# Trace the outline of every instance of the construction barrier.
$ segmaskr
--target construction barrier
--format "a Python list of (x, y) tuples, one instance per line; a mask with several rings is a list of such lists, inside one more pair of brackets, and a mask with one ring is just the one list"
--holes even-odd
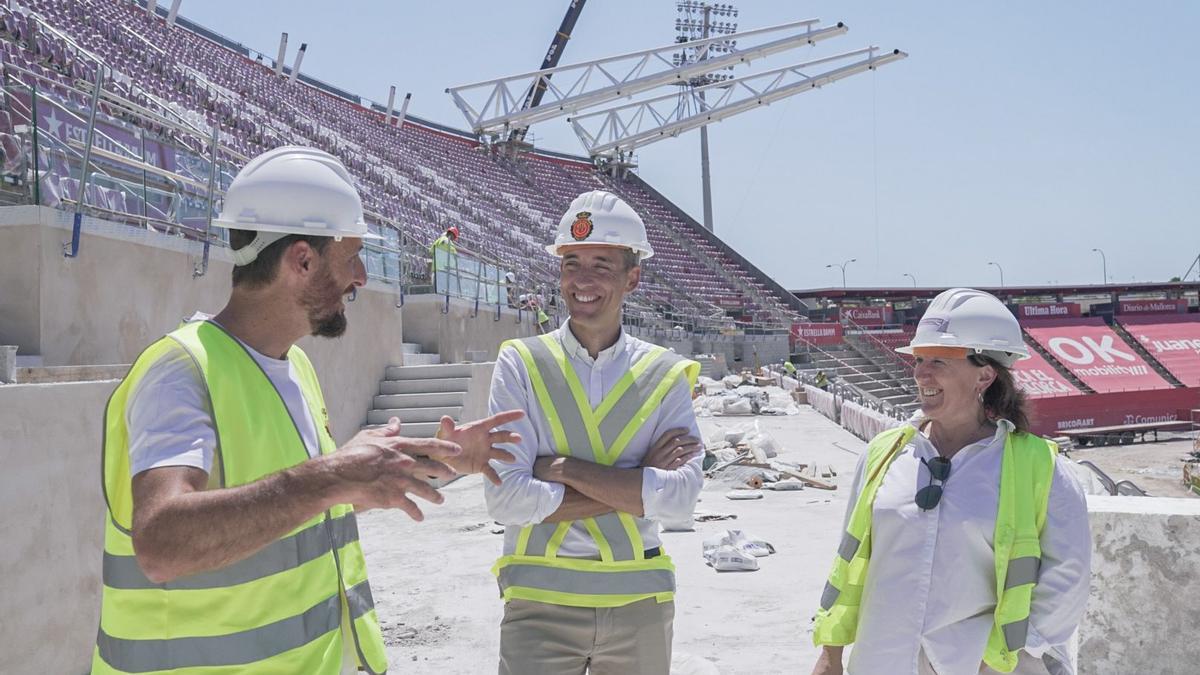
[(808, 399), (808, 403), (819, 412), (830, 419), (838, 422), (837, 402), (833, 394), (811, 385), (803, 385)]
[(870, 440), (880, 433), (903, 423), (903, 422), (856, 403), (848, 401), (843, 401), (840, 408), (841, 426), (864, 440)]

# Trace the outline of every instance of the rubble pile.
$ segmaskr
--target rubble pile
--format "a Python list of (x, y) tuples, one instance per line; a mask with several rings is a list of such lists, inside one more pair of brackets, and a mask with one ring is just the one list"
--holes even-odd
[(698, 392), (693, 401), (694, 410), (698, 417), (772, 415), (795, 415), (800, 411), (791, 392), (785, 386), (796, 383), (794, 379), (773, 375), (754, 375), (748, 371), (740, 375), (730, 375), (720, 380), (700, 376), (697, 386)]

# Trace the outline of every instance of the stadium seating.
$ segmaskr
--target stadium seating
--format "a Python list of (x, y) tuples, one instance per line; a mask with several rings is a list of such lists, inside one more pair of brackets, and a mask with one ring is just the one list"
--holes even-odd
[(1121, 318), (1119, 322), (1133, 339), (1186, 387), (1200, 387), (1200, 319), (1193, 315), (1159, 315)]
[(1080, 380), (1098, 393), (1171, 388), (1171, 383), (1166, 380), (1144, 359), (1100, 318), (1088, 318), (1029, 320), (1024, 325), (1026, 332)]
[[(168, 224), (204, 225), (207, 163), (204, 159), (203, 132), (217, 125), (223, 150), (218, 181), (223, 186), (249, 157), (281, 144), (314, 145), (339, 157), (356, 177), (370, 220), (395, 229), (387, 236), (392, 246), (411, 245), (417, 250), (452, 224), (459, 226), (463, 250), (483, 253), (517, 274), (527, 287), (555, 288), (555, 268), (541, 249), (566, 206), (580, 192), (599, 188), (618, 191), (646, 220), (657, 256), (646, 265), (645, 283), (632, 298), (629, 306), (665, 323), (695, 323), (697, 317), (710, 317), (717, 326), (733, 321), (786, 323), (794, 313), (760, 273), (731, 258), (696, 230), (696, 224), (632, 181), (616, 181), (597, 173), (592, 164), (529, 152), (517, 160), (495, 156), (464, 132), (455, 133), (412, 118), (401, 128), (389, 124), (379, 112), (304, 82), (291, 83), (249, 53), (179, 26), (171, 29), (135, 3), (106, 0), (25, 0), (22, 9), (0, 8), (0, 52), (7, 81), (35, 85), (65, 118), (86, 119), (89, 87), (99, 67), (106, 75), (105, 91), (162, 116), (133, 118), (103, 101), (99, 118), (114, 129), (127, 129), (130, 138), (144, 133), (194, 160), (174, 163), (175, 176), (154, 178), (146, 193), (123, 184), (119, 168), (103, 157), (97, 160), (104, 176), (89, 183), (82, 201), (106, 214), (146, 216), (135, 221), (166, 230)], [(69, 119), (63, 125), (38, 123), (44, 133), (56, 134), (38, 160), (41, 202), (50, 206), (69, 205), (79, 199), (78, 140), (72, 145)], [(5, 117), (0, 115), (0, 147), (4, 172), (23, 176), (26, 159), (21, 140), (10, 131), (24, 112), (10, 94)], [(370, 274), (396, 276), (395, 253), (377, 252), (367, 261)], [(165, 120), (176, 120), (199, 131), (187, 135)]]

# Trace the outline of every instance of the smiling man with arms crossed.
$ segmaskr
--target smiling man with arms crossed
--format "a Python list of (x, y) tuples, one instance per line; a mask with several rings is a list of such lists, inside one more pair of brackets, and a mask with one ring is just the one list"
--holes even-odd
[(506, 606), (501, 627), (500, 674), (509, 675), (583, 673), (664, 675), (669, 671), (674, 610), (674, 567), (659, 543), (659, 521), (689, 520), (703, 482), (699, 434), (690, 395), (700, 365), (625, 334), (621, 322), (622, 301), (639, 284), (641, 261), (653, 255), (641, 218), (624, 202), (609, 192), (596, 191), (579, 196), (564, 216), (549, 252), (560, 257), (560, 289), (571, 316), (561, 328), (541, 336), (507, 342), (500, 352), (492, 382), (490, 410), (524, 409), (529, 417), (507, 427), (525, 439), (513, 445), (516, 463), (498, 467), (503, 483), (485, 486), (490, 515), (506, 525), (504, 554), (494, 568)]

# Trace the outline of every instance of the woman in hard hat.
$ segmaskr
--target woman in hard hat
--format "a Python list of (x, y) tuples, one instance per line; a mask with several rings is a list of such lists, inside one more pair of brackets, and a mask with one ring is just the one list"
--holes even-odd
[(814, 627), (814, 643), (824, 647), (813, 672), (822, 675), (843, 673), (842, 647), (853, 644), (847, 671), (856, 674), (974, 675), (982, 672), (1075, 673), (1074, 656), (1069, 646), (1084, 611), (1089, 583), (1091, 542), (1084, 494), (1050, 442), (1031, 434), (1024, 398), (1013, 382), (1010, 367), (1029, 354), (1016, 319), (998, 299), (975, 289), (951, 289), (936, 297), (921, 320), (911, 344), (897, 350), (914, 356), (920, 410), (910, 422), (873, 438), (859, 462), (833, 570), (823, 592)]

